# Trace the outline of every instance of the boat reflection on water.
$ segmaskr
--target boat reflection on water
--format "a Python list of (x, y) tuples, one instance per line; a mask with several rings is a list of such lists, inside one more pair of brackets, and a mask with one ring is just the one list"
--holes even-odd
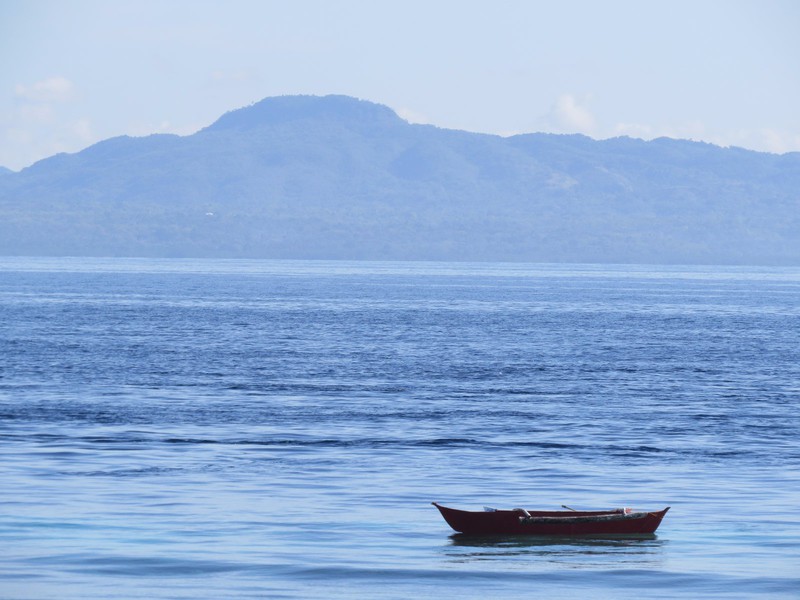
[(456, 533), (449, 536), (451, 543), (457, 546), (486, 547), (522, 547), (559, 546), (621, 547), (648, 542), (654, 542), (660, 540), (656, 534), (639, 534), (610, 536), (585, 536), (581, 537), (569, 536), (554, 536), (502, 535), (477, 535)]
[(538, 559), (524, 561), (529, 567), (536, 562), (565, 564), (575, 568), (650, 568), (662, 561), (665, 542), (655, 534), (644, 534), (617, 536), (589, 537), (560, 536), (556, 537), (515, 535), (473, 535), (456, 533), (449, 536), (449, 545), (443, 549), (449, 560), (455, 562), (488, 561), (499, 559), (516, 563), (515, 559)]

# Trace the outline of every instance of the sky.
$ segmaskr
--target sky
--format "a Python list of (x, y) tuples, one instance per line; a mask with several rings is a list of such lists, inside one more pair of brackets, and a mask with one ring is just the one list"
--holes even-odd
[(800, 2), (793, 0), (605, 0), (601, 1), (471, 0), (224, 0), (0, 0), (0, 165), (17, 170), (58, 152), (76, 152), (100, 140), (120, 135), (144, 136), (154, 133), (192, 134), (226, 112), (272, 96), (299, 94), (343, 94), (384, 104), (411, 122), (502, 135), (534, 132), (581, 133), (600, 139), (624, 135), (646, 139), (665, 136), (778, 153), (800, 150)]

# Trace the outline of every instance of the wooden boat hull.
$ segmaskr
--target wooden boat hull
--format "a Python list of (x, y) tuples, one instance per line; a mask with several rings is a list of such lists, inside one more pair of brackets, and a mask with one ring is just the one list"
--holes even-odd
[(488, 511), (467, 511), (449, 508), (433, 502), (451, 528), (460, 533), (478, 535), (584, 536), (653, 534), (670, 508), (654, 512), (627, 512), (620, 509), (613, 511), (524, 511), (520, 509)]

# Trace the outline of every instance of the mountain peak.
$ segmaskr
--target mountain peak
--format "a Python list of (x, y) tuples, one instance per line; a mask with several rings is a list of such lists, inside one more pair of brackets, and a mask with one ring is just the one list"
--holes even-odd
[(397, 123), (402, 121), (393, 110), (386, 106), (342, 95), (313, 96), (309, 95), (288, 95), (266, 98), (249, 106), (226, 113), (206, 129), (211, 131), (230, 130), (246, 130), (268, 125), (276, 125), (294, 121), (321, 119), (372, 125)]

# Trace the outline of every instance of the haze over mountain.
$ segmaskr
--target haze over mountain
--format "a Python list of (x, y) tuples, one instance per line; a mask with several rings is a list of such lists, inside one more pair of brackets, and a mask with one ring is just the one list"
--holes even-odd
[(407, 123), (385, 106), (342, 96), (288, 96), (271, 98), (226, 114), (208, 127), (190, 136), (156, 135), (141, 138), (119, 137), (103, 141), (75, 154), (52, 156), (16, 173), (0, 168), (0, 255), (31, 255), (283, 258), (743, 264), (800, 264), (800, 153), (777, 155), (664, 138), (649, 141), (621, 138), (598, 141), (579, 135), (525, 134), (505, 138)]

